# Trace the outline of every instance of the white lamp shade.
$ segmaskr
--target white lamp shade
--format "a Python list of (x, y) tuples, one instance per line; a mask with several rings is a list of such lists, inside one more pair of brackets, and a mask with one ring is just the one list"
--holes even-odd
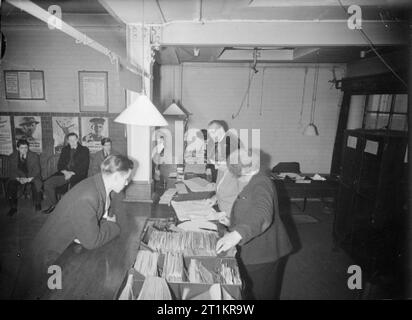
[(318, 136), (319, 134), (318, 135), (318, 130), (316, 126), (312, 123), (310, 124), (305, 128), (304, 133), (305, 136)]
[(144, 126), (167, 126), (168, 124), (166, 120), (153, 104), (147, 96), (142, 94), (130, 105), (116, 117), (115, 122), (133, 125)]
[(163, 113), (163, 115), (167, 115), (182, 116), (186, 116), (186, 114), (177, 104), (173, 102)]

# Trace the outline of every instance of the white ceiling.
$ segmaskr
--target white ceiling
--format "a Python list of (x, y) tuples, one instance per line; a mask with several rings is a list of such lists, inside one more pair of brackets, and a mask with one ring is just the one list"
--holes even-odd
[[(337, 0), (32, 0), (46, 11), (49, 5), (56, 4), (62, 7), (63, 19), (72, 25), (81, 27), (92, 24), (110, 27), (143, 22), (163, 26), (163, 44), (155, 58), (159, 64), (178, 64), (184, 62), (216, 62), (223, 51), (233, 47), (260, 48), (274, 48), (283, 47), (289, 50), (308, 50), (307, 54), (297, 55), (293, 62), (346, 62), (359, 59), (359, 51), (366, 50), (366, 57), (373, 56), (365, 42), (356, 30), (351, 32), (346, 26), (347, 14)], [(412, 4), (411, 0), (356, 0), (357, 4), (361, 5), (364, 28), (382, 53), (400, 50), (403, 39), (401, 33), (406, 32), (402, 24), (407, 14), (405, 7)], [(10, 25), (17, 24), (31, 24), (36, 20), (3, 1), (2, 12), (2, 24)], [(354, 3), (350, 0), (340, 0), (344, 6)], [(269, 54), (267, 61), (278, 62), (274, 53), (272, 61)], [(193, 53), (198, 47), (199, 55)], [(126, 34), (119, 33), (120, 38)]]

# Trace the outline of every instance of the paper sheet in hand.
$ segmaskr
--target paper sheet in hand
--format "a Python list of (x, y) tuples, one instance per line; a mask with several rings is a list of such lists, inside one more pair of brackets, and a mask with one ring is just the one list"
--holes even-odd
[(213, 183), (211, 183), (204, 179), (198, 177), (187, 180), (185, 180), (183, 181), (188, 188), (193, 192), (213, 191), (215, 190), (215, 184)]
[(205, 200), (195, 200), (193, 201), (172, 201), (171, 203), (175, 211), (177, 216), (180, 221), (191, 220), (214, 220), (218, 219), (218, 213), (211, 207), (207, 204)]

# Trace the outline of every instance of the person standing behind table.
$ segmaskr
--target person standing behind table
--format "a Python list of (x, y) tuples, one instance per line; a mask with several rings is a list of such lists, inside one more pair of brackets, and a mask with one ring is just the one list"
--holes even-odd
[(242, 146), (241, 142), (238, 137), (233, 134), (228, 128), (228, 124), (222, 120), (213, 120), (209, 122), (207, 131), (209, 138), (207, 142), (207, 168), (211, 169), (212, 173), (212, 181), (215, 182), (217, 178), (217, 173), (219, 165), (226, 163), (226, 159), (230, 154), (230, 153), (238, 149)]
[(57, 202), (56, 193), (56, 188), (68, 184), (72, 187), (87, 177), (89, 165), (89, 159), (90, 153), (88, 148), (81, 145), (78, 140), (78, 135), (75, 133), (69, 133), (67, 136), (68, 145), (62, 148), (62, 152), (58, 161), (58, 172), (55, 173), (44, 182), (44, 191), (47, 198), (48, 206), (43, 212), (47, 214), (51, 213), (54, 209)]
[(101, 173), (83, 180), (65, 194), (57, 205), (53, 214), (46, 221), (35, 238), (25, 256), (27, 262), (23, 264), (24, 269), (19, 279), (18, 288), (15, 298), (40, 298), (46, 289), (47, 280), (42, 281), (47, 274), (48, 267), (52, 265), (71, 243), (76, 242), (86, 249), (91, 250), (102, 246), (119, 235), (120, 228), (116, 221), (116, 217), (110, 207), (110, 196), (112, 191), (120, 193), (128, 184), (133, 167), (133, 162), (124, 155), (111, 155), (104, 160), (101, 166)]
[(256, 150), (251, 150), (252, 154), (250, 159), (248, 152), (243, 149), (234, 153), (234, 159), (239, 159), (238, 164), (229, 163), (227, 168), (239, 177), (239, 182), (243, 187), (234, 204), (232, 210), (229, 231), (217, 243), (216, 248), (217, 254), (238, 245), (239, 268), (245, 284), (244, 299), (271, 300), (279, 298), (281, 280), (285, 258), (292, 250), (292, 245), (280, 217), (277, 194), (273, 183), (269, 177), (259, 171), (260, 167), (260, 152)]
[(104, 138), (101, 140), (102, 148), (102, 149), (94, 154), (91, 158), (90, 173), (91, 176), (100, 173), (100, 167), (103, 161), (110, 155), (115, 154), (120, 154), (112, 148), (112, 140), (109, 138)]
[(17, 212), (17, 195), (19, 188), (31, 185), (32, 196), (36, 211), (41, 211), (41, 188), (42, 186), (41, 171), (39, 155), (29, 150), (29, 144), (27, 140), (21, 139), (17, 141), (17, 150), (12, 153), (9, 157), (10, 171), (10, 180), (7, 184), (7, 193), (10, 206), (11, 207), (8, 213), (9, 217), (13, 215)]

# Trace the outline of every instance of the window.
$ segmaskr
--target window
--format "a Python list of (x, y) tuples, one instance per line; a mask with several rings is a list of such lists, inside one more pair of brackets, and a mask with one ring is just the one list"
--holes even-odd
[(386, 129), (402, 131), (408, 131), (408, 126), (407, 115), (408, 111), (407, 104), (407, 94), (382, 94), (380, 95), (369, 95), (366, 97), (363, 121), (363, 125), (362, 128), (367, 129)]

